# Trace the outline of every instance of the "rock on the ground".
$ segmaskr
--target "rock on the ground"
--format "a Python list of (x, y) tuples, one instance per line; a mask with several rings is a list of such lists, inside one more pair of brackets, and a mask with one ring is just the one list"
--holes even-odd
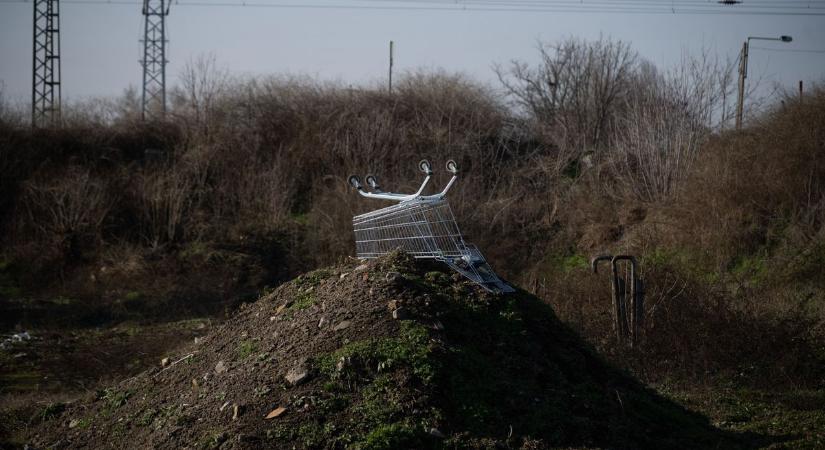
[(402, 307), (399, 307), (392, 311), (392, 315), (393, 319), (400, 320), (405, 320), (409, 318), (409, 312), (406, 308)]
[(286, 381), (291, 385), (295, 386), (304, 382), (309, 378), (309, 372), (305, 365), (299, 363), (299, 365), (289, 370), (285, 376)]
[(215, 372), (219, 374), (227, 372), (228, 368), (227, 368), (225, 363), (221, 360), (216, 364), (215, 368)]

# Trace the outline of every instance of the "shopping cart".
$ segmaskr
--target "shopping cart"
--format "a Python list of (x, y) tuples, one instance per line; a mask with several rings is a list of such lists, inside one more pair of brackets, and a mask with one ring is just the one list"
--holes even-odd
[(371, 191), (366, 191), (358, 176), (349, 176), (349, 182), (363, 197), (393, 201), (394, 205), (353, 217), (357, 257), (366, 259), (375, 258), (399, 249), (416, 258), (442, 261), (461, 274), (491, 292), (514, 292), (513, 288), (502, 281), (493, 271), (480, 252), (474, 245), (465, 243), (445, 196), (458, 177), (458, 169), (454, 160), (447, 161), (446, 169), (453, 175), (442, 191), (434, 195), (421, 195), (433, 175), (429, 162), (424, 160), (419, 163), (419, 168), (426, 176), (417, 192), (413, 194), (400, 194), (381, 191), (375, 175), (367, 175), (365, 181)]

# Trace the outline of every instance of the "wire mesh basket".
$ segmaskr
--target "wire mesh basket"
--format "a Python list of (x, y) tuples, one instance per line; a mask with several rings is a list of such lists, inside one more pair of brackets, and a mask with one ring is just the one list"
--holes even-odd
[(413, 194), (400, 194), (381, 191), (375, 176), (369, 174), (365, 180), (372, 191), (366, 190), (357, 176), (351, 176), (348, 181), (362, 196), (397, 202), (393, 205), (353, 217), (353, 223), (357, 256), (366, 259), (379, 257), (396, 250), (401, 250), (416, 258), (442, 261), (461, 274), (491, 292), (514, 292), (513, 288), (502, 281), (490, 267), (481, 253), (474, 245), (465, 243), (449, 203), (445, 199), (446, 194), (457, 179), (458, 170), (454, 161), (448, 161), (446, 169), (454, 175), (445, 188), (438, 194), (426, 196), (421, 195), (433, 174), (428, 161), (421, 161), (418, 166), (426, 176), (419, 190)]

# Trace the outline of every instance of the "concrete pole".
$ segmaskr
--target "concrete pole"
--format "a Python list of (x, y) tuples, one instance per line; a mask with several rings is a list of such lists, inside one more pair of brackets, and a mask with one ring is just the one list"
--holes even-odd
[(737, 108), (736, 115), (736, 128), (737, 130), (741, 129), (743, 120), (743, 111), (745, 91), (745, 81), (747, 76), (748, 46), (749, 41), (747, 39), (743, 44), (742, 55), (741, 55), (739, 75), (739, 87)]

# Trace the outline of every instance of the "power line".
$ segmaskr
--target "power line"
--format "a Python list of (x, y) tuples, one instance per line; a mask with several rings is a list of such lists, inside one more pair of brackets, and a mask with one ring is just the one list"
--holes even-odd
[[(603, 0), (583, 2), (559, 1), (508, 2), (504, 1), (463, 1), (441, 2), (432, 0), (426, 1), (401, 1), (373, 0), (365, 4), (325, 3), (321, 4), (293, 3), (277, 3), (262, 1), (241, 2), (192, 0), (175, 2), (175, 6), (307, 9), (373, 10), (434, 11), (522, 12), (650, 14), (689, 15), (751, 15), (774, 16), (825, 16), (825, 2), (811, 2), (804, 7), (802, 2), (791, 5), (778, 3), (766, 3), (754, 6), (749, 9), (713, 4), (708, 2), (684, 1), (669, 3), (640, 0), (621, 2)], [(142, 3), (134, 0), (62, 0), (62, 4), (108, 5), (138, 5)], [(27, 0), (0, 0), (0, 3), (27, 3)]]

